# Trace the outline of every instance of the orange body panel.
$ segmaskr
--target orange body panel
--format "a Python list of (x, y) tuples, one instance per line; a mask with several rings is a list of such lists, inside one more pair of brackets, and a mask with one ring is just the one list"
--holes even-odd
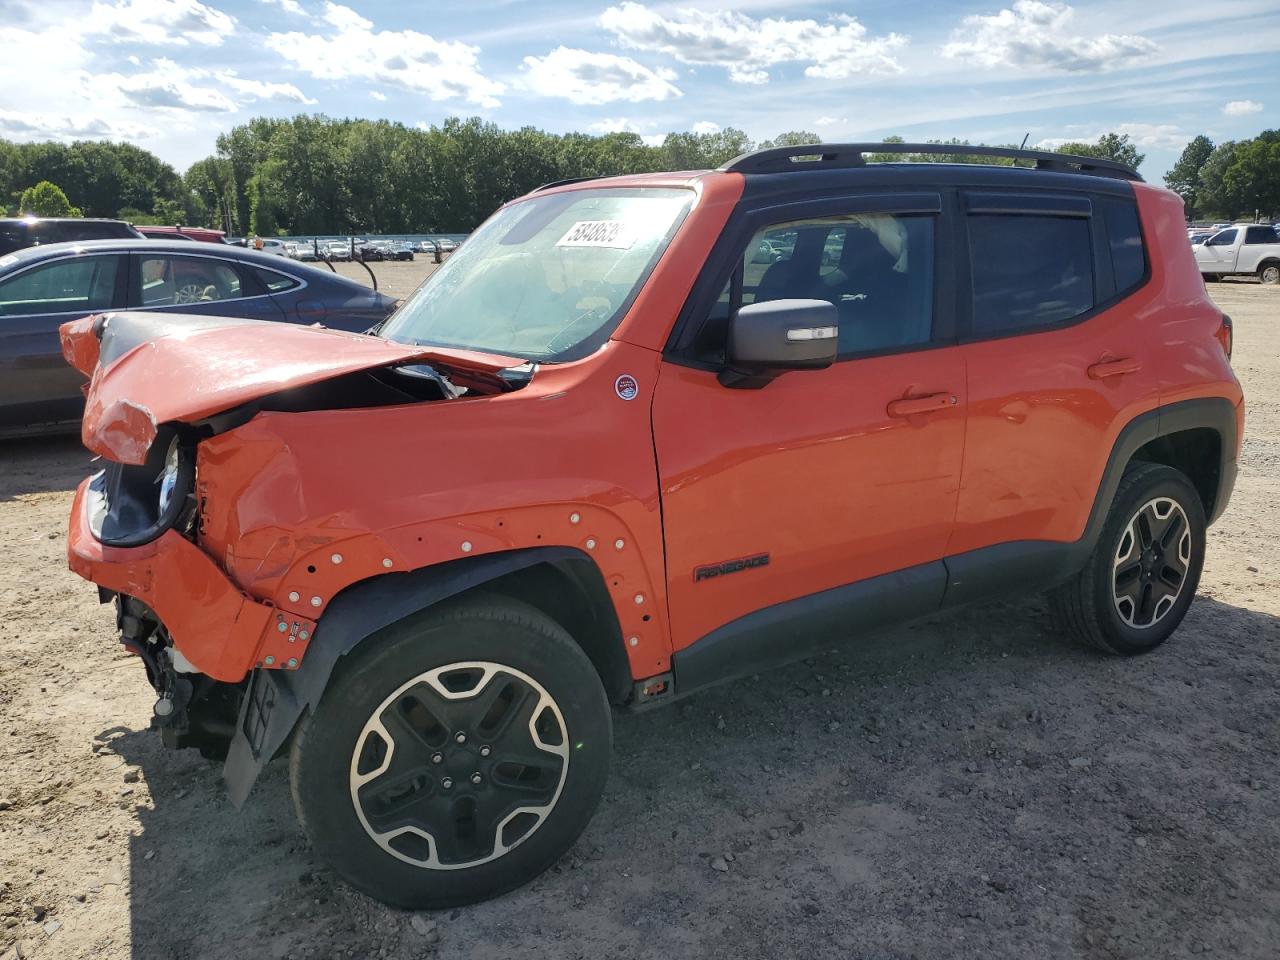
[[(718, 626), (768, 605), (941, 558), (953, 524), (964, 440), (964, 365), (958, 348), (946, 347), (907, 354), (845, 361), (824, 370), (785, 374), (761, 390), (725, 390), (711, 372), (668, 364), (663, 367), (653, 418), (663, 492), (669, 595), (675, 649), (685, 647)], [(694, 582), (695, 567), (768, 552), (770, 564), (721, 579)], [(895, 417), (886, 412), (891, 401), (937, 393), (956, 397), (956, 402), (934, 412)]]

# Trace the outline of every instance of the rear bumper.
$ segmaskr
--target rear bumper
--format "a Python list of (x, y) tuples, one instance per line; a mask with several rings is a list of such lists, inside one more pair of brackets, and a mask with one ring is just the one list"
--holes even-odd
[(315, 626), (258, 602), (241, 592), (205, 553), (175, 530), (168, 530), (153, 541), (136, 547), (109, 547), (94, 538), (87, 517), (88, 478), (78, 486), (72, 507), (68, 536), (68, 562), (70, 569), (85, 579), (111, 591), (138, 598), (154, 611), (171, 635), (175, 648), (200, 672), (216, 680), (235, 683), (270, 656), (274, 667), (289, 669), (297, 665), (307, 644), (298, 637), (309, 637)]

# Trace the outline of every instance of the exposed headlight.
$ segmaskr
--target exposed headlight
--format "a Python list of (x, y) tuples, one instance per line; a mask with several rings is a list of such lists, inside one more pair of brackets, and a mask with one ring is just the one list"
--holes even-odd
[(175, 430), (164, 428), (149, 452), (146, 463), (136, 466), (109, 462), (102, 471), (91, 478), (87, 495), (89, 527), (99, 541), (112, 546), (136, 546), (154, 539), (173, 526), (183, 513), (194, 484), (194, 450), (184, 445)]
[(163, 467), (157, 479), (159, 485), (158, 512), (160, 516), (166, 515), (179, 482), (179, 473), (181, 464), (179, 443), (176, 436), (171, 441), (167, 450)]

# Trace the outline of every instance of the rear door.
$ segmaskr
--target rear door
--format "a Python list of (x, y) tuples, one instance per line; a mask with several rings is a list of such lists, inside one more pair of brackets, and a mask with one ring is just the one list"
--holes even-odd
[(279, 321), (287, 318), (253, 269), (237, 261), (209, 255), (156, 252), (131, 255), (130, 308), (135, 309)]
[[(661, 370), (651, 416), (660, 477), (673, 646), (682, 648), (722, 627), (738, 631), (765, 608), (813, 597), (806, 609), (831, 627), (833, 606), (849, 595), (824, 591), (913, 567), (872, 604), (888, 611), (907, 601), (915, 612), (938, 605), (944, 580), (939, 561), (952, 529), (964, 438), (964, 372), (962, 355), (953, 338), (954, 293), (941, 195), (872, 195), (757, 210), (726, 229), (726, 257), (713, 257), (708, 269), (725, 274), (700, 281), (709, 303), (693, 305)], [(793, 298), (828, 300), (838, 308), (841, 359), (827, 370), (786, 373), (760, 389), (730, 389), (719, 383), (729, 317), (741, 304)], [(822, 640), (821, 630), (795, 629), (741, 655), (755, 659), (784, 659), (799, 647)], [(844, 632), (856, 629), (856, 621), (837, 616)]]
[[(965, 231), (971, 266), (960, 332), (967, 364), (969, 400), (965, 457), (955, 528), (948, 556), (1003, 544), (1070, 543), (1082, 536), (1112, 444), (1124, 424), (1159, 401), (1155, 338), (1152, 334), (1153, 300), (1136, 205), (1131, 197), (1054, 192), (1022, 194), (973, 192), (965, 196)], [(969, 568), (947, 561), (957, 571)]]
[(118, 254), (72, 256), (40, 263), (0, 281), (0, 429), (13, 429), (78, 419), (83, 409), (82, 376), (62, 358), (58, 329), (61, 324), (101, 310), (123, 307), (127, 258)]

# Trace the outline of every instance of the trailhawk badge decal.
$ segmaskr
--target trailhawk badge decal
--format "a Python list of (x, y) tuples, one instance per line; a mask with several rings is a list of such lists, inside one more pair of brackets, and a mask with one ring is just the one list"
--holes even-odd
[(626, 401), (634, 400), (639, 392), (639, 388), (638, 383), (634, 377), (628, 374), (622, 374), (615, 381), (615, 391), (620, 398)]
[(698, 567), (694, 571), (694, 579), (695, 583), (714, 578), (751, 569), (767, 566), (770, 561), (770, 554), (762, 553), (756, 555)]

